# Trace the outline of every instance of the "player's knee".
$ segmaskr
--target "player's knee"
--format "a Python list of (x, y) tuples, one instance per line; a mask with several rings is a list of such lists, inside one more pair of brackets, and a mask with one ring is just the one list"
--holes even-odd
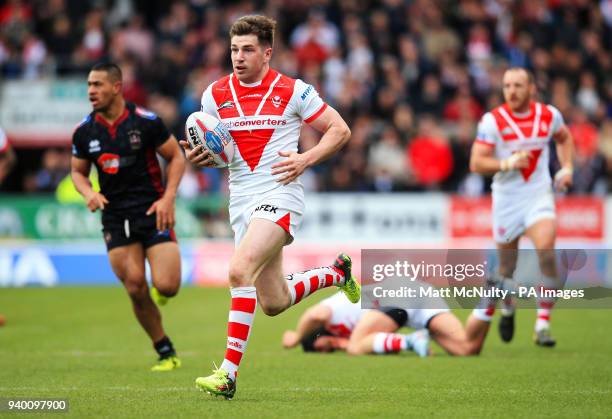
[(178, 281), (175, 283), (171, 283), (156, 285), (156, 288), (160, 294), (166, 297), (175, 297), (178, 292), (180, 287), (180, 283)]
[(554, 268), (556, 263), (556, 258), (553, 252), (542, 252), (544, 253), (540, 255), (540, 263), (541, 267), (545, 269), (550, 268)]
[(252, 286), (252, 278), (249, 278), (247, 270), (243, 264), (231, 264), (229, 271), (229, 282), (232, 287), (237, 287)]
[(466, 343), (467, 344), (460, 345), (456, 351), (457, 352), (453, 355), (460, 356), (474, 356), (479, 355), (482, 347), (481, 345), (477, 345)]
[(146, 283), (143, 278), (142, 280), (138, 279), (126, 279), (124, 282), (124, 286), (130, 298), (135, 301), (140, 301), (146, 298), (148, 290)]
[(262, 309), (263, 312), (268, 316), (275, 316), (283, 312), (286, 308), (285, 306), (277, 303), (273, 302), (260, 301), (259, 304)]

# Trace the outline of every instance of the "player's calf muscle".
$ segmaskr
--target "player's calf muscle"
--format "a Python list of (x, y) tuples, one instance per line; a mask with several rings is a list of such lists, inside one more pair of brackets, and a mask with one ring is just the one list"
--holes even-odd
[(269, 316), (275, 316), (281, 313), (287, 309), (289, 303), (284, 303), (280, 301), (274, 301), (259, 300), (259, 304), (265, 314)]

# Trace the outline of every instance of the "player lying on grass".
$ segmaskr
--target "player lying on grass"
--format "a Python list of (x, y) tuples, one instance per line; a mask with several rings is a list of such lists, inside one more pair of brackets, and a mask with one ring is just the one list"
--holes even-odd
[[(282, 343), (285, 348), (292, 348), (301, 344), (304, 351), (329, 352), (341, 349), (351, 355), (396, 353), (403, 351), (413, 351), (423, 357), (429, 355), (429, 343), (430, 337), (451, 355), (463, 356), (476, 355), (480, 353), (489, 329), (491, 318), (486, 309), (476, 308), (468, 319), (465, 328), (459, 319), (450, 311), (442, 299), (429, 305), (438, 308), (424, 308), (406, 309), (394, 307), (382, 307), (375, 309), (361, 309), (361, 303), (352, 304), (342, 293), (337, 293), (307, 310), (299, 319), (296, 330), (289, 330), (284, 333)], [(412, 334), (401, 334), (396, 332), (404, 326), (416, 329)], [(481, 302), (480, 307), (487, 307), (491, 304)]]

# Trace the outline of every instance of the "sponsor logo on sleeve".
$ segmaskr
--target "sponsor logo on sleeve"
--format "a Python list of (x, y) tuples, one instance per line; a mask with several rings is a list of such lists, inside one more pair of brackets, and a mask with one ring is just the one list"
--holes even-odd
[(301, 96), (301, 100), (304, 101), (309, 94), (310, 94), (313, 89), (313, 86), (311, 85), (309, 85), (307, 89), (303, 92)]
[(93, 153), (101, 151), (101, 148), (100, 143), (98, 139), (94, 139), (89, 142), (89, 153)]

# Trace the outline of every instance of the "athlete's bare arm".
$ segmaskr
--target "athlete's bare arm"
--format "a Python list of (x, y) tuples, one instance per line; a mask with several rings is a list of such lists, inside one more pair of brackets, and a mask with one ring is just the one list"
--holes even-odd
[(173, 228), (175, 224), (175, 206), (176, 192), (185, 168), (185, 160), (177, 142), (175, 137), (172, 134), (162, 145), (157, 148), (157, 152), (167, 161), (166, 172), (166, 184), (165, 191), (162, 197), (153, 203), (146, 213), (148, 215), (156, 213), (156, 228), (161, 231)]
[(103, 210), (108, 201), (105, 196), (100, 193), (93, 190), (91, 183), (88, 177), (90, 172), (91, 164), (88, 160), (78, 158), (73, 156), (71, 159), (71, 176), (76, 189), (84, 198), (89, 211), (94, 212), (99, 208)]
[(489, 145), (477, 142), (474, 142), (471, 152), (470, 161), (470, 170), (481, 175), (490, 176), (500, 171), (520, 169), (529, 166), (529, 155), (520, 153), (513, 154), (510, 158), (503, 160), (497, 159), (494, 155), (494, 147)]
[(300, 318), (295, 331), (287, 330), (283, 336), (283, 347), (288, 348), (292, 348), (298, 345), (304, 337), (326, 324), (331, 319), (332, 311), (330, 307), (321, 304), (317, 304), (307, 310)]
[(553, 136), (556, 146), (556, 150), (561, 168), (555, 176), (555, 184), (558, 189), (564, 191), (572, 185), (573, 166), (574, 144), (572, 136), (566, 126), (564, 126)]
[(288, 159), (272, 166), (272, 175), (277, 175), (282, 174), (277, 181), (286, 185), (297, 179), (307, 168), (315, 165), (327, 159), (337, 152), (347, 143), (350, 138), (351, 133), (349, 127), (336, 110), (328, 105), (324, 112), (309, 125), (324, 134), (318, 144), (311, 149), (303, 153), (284, 151), (280, 151), (279, 155)]
[(0, 151), (0, 185), (4, 179), (10, 172), (15, 165), (16, 161), (16, 156), (14, 151), (9, 145), (4, 152)]

